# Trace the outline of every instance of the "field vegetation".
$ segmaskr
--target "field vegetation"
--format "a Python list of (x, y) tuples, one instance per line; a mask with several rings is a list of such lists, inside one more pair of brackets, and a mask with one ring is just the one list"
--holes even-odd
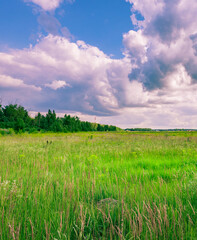
[(197, 207), (197, 132), (165, 132), (159, 133), (117, 132), (86, 132), (88, 133), (30, 134), (24, 134), (0, 137), (0, 240), (19, 239), (44, 239), (49, 240), (72, 239), (148, 239), (160, 239), (173, 240), (178, 239), (193, 240), (197, 239), (196, 231), (197, 227), (196, 215)]

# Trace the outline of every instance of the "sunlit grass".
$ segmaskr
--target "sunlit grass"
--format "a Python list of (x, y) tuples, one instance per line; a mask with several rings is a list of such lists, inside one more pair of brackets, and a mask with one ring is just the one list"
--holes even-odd
[(150, 239), (196, 239), (197, 181), (197, 133), (87, 133), (65, 134), (37, 134), (0, 137), (0, 239), (4, 240), (11, 239)]

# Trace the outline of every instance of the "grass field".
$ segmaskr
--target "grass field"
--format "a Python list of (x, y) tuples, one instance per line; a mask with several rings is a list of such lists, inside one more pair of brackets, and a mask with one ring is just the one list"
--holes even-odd
[(65, 134), (37, 134), (0, 137), (0, 240), (19, 239), (54, 239), (113, 239), (164, 239), (168, 240), (183, 239), (197, 239), (197, 152), (197, 132), (161, 133), (126, 133), (87, 133)]

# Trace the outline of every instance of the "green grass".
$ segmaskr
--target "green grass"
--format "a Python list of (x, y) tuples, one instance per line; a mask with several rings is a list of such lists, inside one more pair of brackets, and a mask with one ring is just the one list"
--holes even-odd
[(193, 132), (165, 133), (123, 133), (86, 133), (64, 134), (38, 134), (7, 136), (0, 136), (0, 240), (19, 239), (103, 239), (164, 239), (168, 240), (180, 239), (193, 240), (197, 239), (196, 231), (197, 227), (197, 133)]

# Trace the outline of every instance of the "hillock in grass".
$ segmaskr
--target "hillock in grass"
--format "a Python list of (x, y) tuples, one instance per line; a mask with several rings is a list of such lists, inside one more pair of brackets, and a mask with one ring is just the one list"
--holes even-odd
[(196, 239), (197, 193), (197, 133), (193, 132), (167, 133), (131, 133), (127, 132), (117, 133), (98, 133), (38, 134), (28, 134), (0, 137), (0, 240), (15, 239), (94, 239), (174, 239)]

